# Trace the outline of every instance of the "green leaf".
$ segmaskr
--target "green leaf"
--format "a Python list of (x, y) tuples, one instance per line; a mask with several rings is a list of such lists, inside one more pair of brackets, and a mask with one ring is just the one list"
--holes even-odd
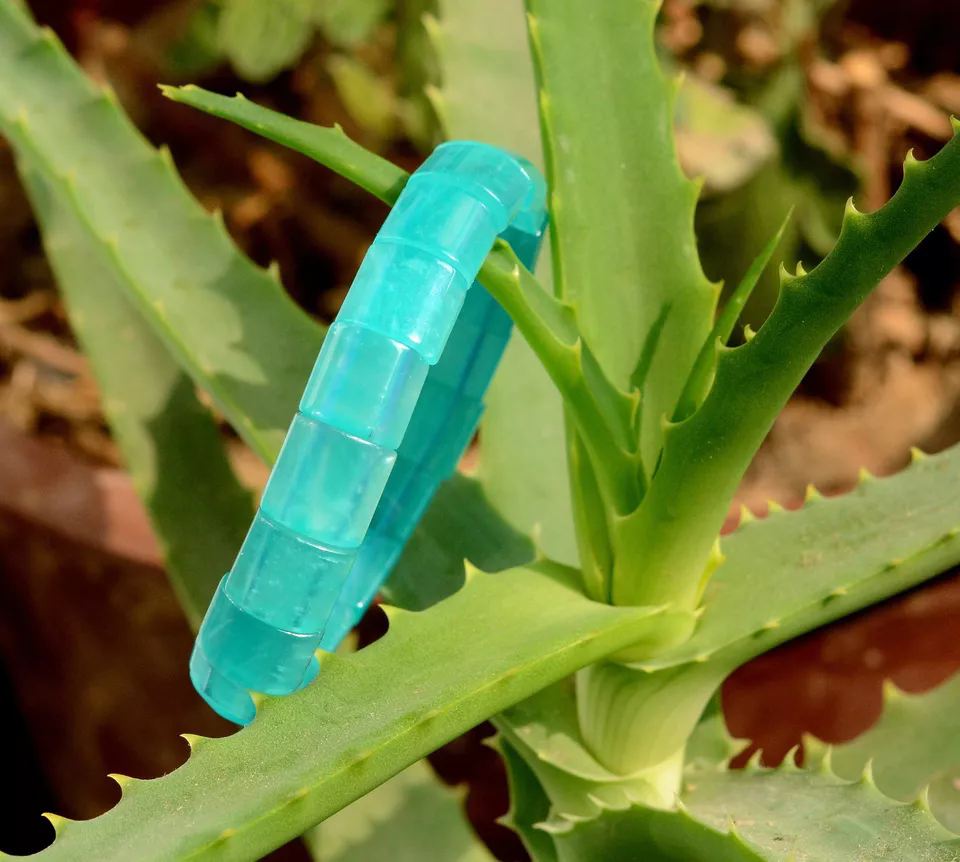
[(420, 862), (430, 858), (450, 862), (494, 862), (494, 858), (473, 832), (465, 816), (458, 793), (443, 786), (425, 761), (418, 761), (364, 796), (332, 816), (307, 834), (306, 839), (314, 858), (323, 862), (370, 862), (389, 859), (393, 862)]
[[(930, 785), (929, 802), (935, 816), (953, 831), (960, 833), (960, 788), (954, 783), (960, 776), (960, 735), (957, 730), (960, 711), (960, 676), (955, 676), (929, 692), (914, 694), (902, 692), (889, 683), (885, 689), (883, 712), (876, 724), (853, 741), (828, 748), (832, 771), (845, 778), (857, 777), (869, 764), (876, 784), (883, 793), (901, 801), (914, 801)], [(805, 746), (808, 759), (819, 760), (824, 756), (823, 745), (810, 739)]]
[(340, 127), (327, 128), (295, 119), (251, 102), (240, 93), (231, 98), (188, 85), (183, 87), (160, 86), (163, 94), (170, 99), (232, 122), (260, 135), (297, 151), (326, 166), (388, 204), (395, 202), (409, 177), (408, 173), (388, 160), (371, 152), (345, 135)]
[(576, 862), (641, 858), (646, 862), (793, 862), (807, 859), (822, 862), (901, 862), (908, 859), (918, 862), (954, 862), (960, 849), (960, 839), (939, 825), (924, 805), (901, 804), (881, 794), (867, 775), (851, 784), (825, 770), (803, 771), (789, 763), (777, 770), (763, 770), (753, 766), (737, 771), (700, 767), (688, 769), (680, 806), (673, 810), (652, 809), (641, 805), (604, 807), (593, 817), (556, 820), (541, 825), (553, 835), (561, 859)]
[(386, 16), (391, 6), (390, 0), (307, 0), (313, 4), (313, 18), (324, 34), (332, 43), (345, 48), (354, 48), (369, 39), (377, 26)]
[[(482, 455), (478, 475), (496, 506), (516, 528), (528, 533), (536, 529), (539, 544), (547, 556), (572, 565), (578, 561), (568, 478), (561, 466), (565, 461), (564, 417), (561, 397), (524, 339), (513, 338), (487, 396), (487, 408), (481, 432)], [(437, 17), (425, 19), (441, 72), (441, 85), (428, 93), (447, 137), (482, 140), (521, 153), (542, 169), (542, 159), (535, 84), (522, 4), (513, 0), (439, 0)], [(549, 250), (545, 245), (537, 270), (538, 279), (547, 286), (552, 284)]]
[(44, 245), (65, 298), (71, 325), (93, 367), (113, 434), (119, 443), (134, 484), (146, 506), (165, 553), (168, 574), (191, 623), (197, 627), (222, 575), (230, 568), (253, 514), (251, 494), (240, 486), (229, 465), (217, 425), (211, 413), (198, 402), (193, 386), (124, 294), (102, 246), (93, 243), (67, 207), (37, 173), (26, 168), (21, 172), (43, 234)]
[(504, 737), (498, 737), (496, 745), (505, 763), (510, 791), (511, 810), (503, 821), (517, 832), (534, 862), (558, 862), (557, 850), (551, 835), (536, 827), (549, 816), (550, 801), (534, 773), (512, 745)]
[(433, 502), (408, 543), (403, 556), (391, 574), (382, 592), (387, 601), (408, 610), (422, 610), (451, 595), (464, 584), (464, 559), (483, 572), (496, 572), (530, 563), (535, 559), (535, 550), (529, 538), (513, 529), (490, 504), (483, 488), (477, 481), (458, 474), (440, 486)]
[(537, 568), (517, 569), (497, 575), (474, 574), (454, 596), (419, 614), (390, 608), (390, 630), (378, 642), (352, 655), (324, 655), (319, 678), (299, 694), (265, 700), (252, 724), (228, 738), (216, 740), (193, 739), (190, 759), (176, 771), (151, 781), (123, 780), (124, 796), (117, 806), (93, 821), (60, 823), (57, 842), (36, 858), (54, 860), (96, 859), (100, 862), (221, 859), (254, 860), (334, 813), (439, 746), (493, 714), (599, 658), (641, 640), (658, 641), (686, 622), (676, 615), (650, 608), (617, 608), (588, 601), (580, 594), (568, 569), (542, 563)]
[(274, 278), (241, 256), (218, 219), (207, 214), (183, 187), (166, 154), (150, 147), (108, 95), (89, 81), (49, 32), (39, 30), (16, 3), (0, 0), (0, 129), (18, 153), (66, 203), (91, 242), (104, 249), (124, 293), (169, 350), (250, 445), (268, 462), (275, 457), (322, 339), (322, 329), (299, 311)]
[(879, 792), (868, 775), (850, 784), (827, 771), (797, 770), (788, 759), (787, 765), (777, 770), (750, 768), (743, 770), (690, 772), (682, 799), (691, 816), (715, 830), (728, 830), (732, 822), (735, 832), (757, 855), (743, 857), (788, 862), (793, 859), (830, 860), (872, 860), (888, 862), (939, 860), (952, 862), (960, 852), (960, 840), (937, 824), (925, 806), (898, 803)]
[(654, 0), (613, 0), (600, 4), (569, 0), (527, 0), (530, 41), (539, 83), (539, 108), (551, 197), (554, 279), (558, 294), (576, 304), (584, 338), (613, 382), (625, 388), (639, 359), (646, 337), (666, 307), (670, 309), (645, 383), (641, 443), (646, 467), (653, 468), (660, 447), (662, 415), (672, 415), (686, 377), (710, 328), (717, 292), (700, 269), (692, 226), (698, 186), (685, 177), (679, 166), (673, 143), (673, 113), (677, 84), (664, 77), (657, 62), (653, 33), (659, 3)]
[(789, 223), (789, 214), (777, 232), (762, 249), (724, 305), (694, 364), (680, 397), (673, 418), (675, 422), (682, 421), (694, 412), (708, 392), (713, 379), (718, 345), (725, 345), (733, 331), (743, 309), (781, 241)]
[(648, 670), (710, 659), (730, 662), (736, 666), (782, 642), (919, 584), (960, 562), (960, 446), (935, 456), (916, 455), (910, 466), (893, 477), (882, 479), (866, 478), (851, 493), (825, 499), (812, 492), (803, 508), (794, 512), (777, 510), (760, 520), (749, 518), (721, 543), (725, 559), (707, 587), (699, 626), (689, 641), (643, 664)]
[(398, 124), (400, 107), (391, 82), (378, 74), (359, 58), (336, 53), (328, 58), (325, 65), (349, 114), (366, 133), (380, 140), (389, 139), (394, 133)]
[(697, 599), (709, 555), (739, 481), (783, 405), (826, 344), (883, 277), (960, 202), (960, 137), (955, 136), (938, 155), (923, 164), (908, 157), (903, 182), (893, 198), (877, 212), (865, 216), (849, 206), (836, 248), (810, 274), (784, 278), (779, 303), (756, 336), (742, 347), (721, 350), (713, 387), (697, 413), (667, 431), (660, 465), (639, 510), (619, 525), (625, 558), (636, 565), (615, 575), (615, 600), (622, 603), (676, 600), (692, 605)]
[(251, 81), (266, 81), (296, 62), (310, 43), (314, 32), (311, 17), (313, 0), (227, 0), (220, 14), (218, 36), (221, 49), (241, 77)]

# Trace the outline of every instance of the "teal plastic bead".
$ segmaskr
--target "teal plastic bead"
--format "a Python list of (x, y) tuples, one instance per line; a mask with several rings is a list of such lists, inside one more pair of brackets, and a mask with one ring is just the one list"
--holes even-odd
[[(396, 469), (398, 476), (404, 479), (393, 488), (386, 488), (371, 525), (371, 535), (386, 536), (405, 541), (416, 526), (428, 505), (435, 489), (443, 477), (431, 474), (422, 463), (408, 460), (401, 455), (398, 459)], [(363, 545), (370, 540), (369, 534)]]
[(483, 397), (489, 385), (491, 379), (502, 357), (510, 336), (491, 331), (486, 333), (479, 339), (475, 349), (471, 364), (466, 373), (460, 387), (463, 394), (469, 400), (478, 401)]
[(246, 689), (275, 695), (292, 693), (300, 687), (321, 638), (321, 633), (297, 633), (279, 629), (254, 616), (233, 601), (225, 590), (226, 577), (221, 582), (198, 634), (198, 647), (207, 661), (227, 680)]
[(396, 449), (401, 442), (430, 367), (426, 360), (413, 348), (363, 326), (349, 323), (335, 323), (330, 327), (300, 404), (300, 413), (353, 435), (391, 449)]
[(327, 651), (334, 651), (350, 631), (359, 621), (375, 597), (382, 583), (384, 573), (392, 570), (402, 554), (406, 540), (373, 533), (365, 541), (358, 556), (357, 564), (347, 581), (334, 607), (320, 643), (320, 648)]
[(449, 261), (460, 273), (468, 285), (472, 282), (501, 229), (496, 215), (486, 203), (467, 190), (441, 176), (420, 176), (416, 173), (408, 183), (377, 236), (376, 242), (400, 242), (420, 247), (432, 256)]
[(233, 601), (266, 623), (290, 631), (301, 633), (315, 633), (323, 630), (332, 607), (356, 559), (356, 549), (343, 550), (326, 547), (267, 519), (261, 510), (257, 512), (226, 583), (226, 592)]
[(348, 549), (358, 547), (362, 541), (385, 485), (396, 456), (394, 451), (347, 434), (333, 427), (298, 414), (293, 421), (261, 500), (261, 509), (268, 519), (324, 546)]
[(485, 196), (499, 208), (498, 233), (502, 231), (521, 206), (533, 199), (536, 189), (534, 177), (539, 175), (536, 169), (530, 170), (530, 163), (512, 156), (492, 146), (470, 142), (448, 142), (437, 147), (417, 172), (417, 176), (428, 177), (439, 174), (447, 181), (460, 183), (481, 197)]
[(470, 283), (451, 263), (418, 246), (382, 240), (378, 237), (370, 248), (346, 297), (337, 318), (338, 322), (358, 324), (417, 350), (429, 364), (437, 363), (462, 306)]
[(411, 178), (366, 256), (320, 354), (246, 540), (230, 574), (223, 580), (202, 624), (190, 665), (191, 679), (204, 698), (221, 714), (242, 725), (254, 717), (250, 690), (283, 695), (307, 684), (319, 671), (314, 648), (334, 649), (358, 620), (395, 564), (443, 478), (453, 471), (482, 411), (482, 396), (513, 328), (509, 317), (481, 286), (468, 290), (498, 233), (508, 240), (526, 266), (533, 266), (544, 230), (546, 185), (530, 163), (484, 144), (453, 142), (440, 147)]
[(427, 461), (436, 447), (438, 434), (447, 433), (445, 429), (453, 422), (459, 425), (458, 412), (466, 408), (472, 410), (473, 404), (468, 408), (459, 390), (449, 387), (438, 381), (431, 375), (424, 384), (420, 401), (411, 418), (409, 428), (400, 449), (404, 457), (421, 464)]
[(213, 709), (225, 718), (238, 724), (245, 725), (254, 719), (256, 710), (254, 702), (249, 690), (225, 678), (210, 662), (201, 650), (199, 642), (195, 642), (189, 665), (190, 678), (195, 688)]

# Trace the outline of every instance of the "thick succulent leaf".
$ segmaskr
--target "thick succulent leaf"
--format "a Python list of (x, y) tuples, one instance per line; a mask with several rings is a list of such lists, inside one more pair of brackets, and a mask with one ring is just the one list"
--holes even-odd
[(306, 841), (315, 859), (325, 862), (369, 862), (388, 859), (392, 862), (420, 862), (427, 859), (436, 859), (445, 862), (494, 862), (494, 858), (470, 828), (457, 792), (443, 786), (425, 761), (418, 761), (328, 819), (307, 834)]
[(649, 331), (668, 308), (658, 349), (645, 380), (641, 445), (648, 466), (652, 469), (660, 444), (662, 416), (672, 414), (687, 375), (710, 328), (717, 292), (700, 269), (692, 226), (698, 187), (681, 172), (673, 143), (673, 113), (677, 84), (664, 76), (657, 62), (653, 33), (659, 3), (654, 0), (613, 0), (603, 3), (584, 3), (579, 0), (528, 0), (530, 41), (539, 84), (539, 109), (551, 195), (554, 278), (559, 295), (576, 303), (585, 339), (614, 383), (626, 388)]
[(207, 214), (185, 189), (165, 153), (152, 149), (107, 95), (88, 80), (50, 33), (37, 29), (17, 2), (0, 0), (0, 129), (23, 159), (63, 198), (91, 241), (108, 251), (111, 265), (127, 296), (170, 351), (253, 448), (268, 461), (275, 457), (322, 339), (322, 329), (300, 312), (272, 276), (241, 256), (219, 220)]
[(775, 645), (925, 581), (960, 562), (960, 446), (935, 456), (918, 455), (904, 471), (887, 479), (866, 478), (852, 492), (828, 499), (812, 493), (804, 507), (796, 511), (775, 510), (763, 519), (748, 518), (721, 544), (725, 559), (706, 589), (701, 620), (691, 640), (642, 665), (651, 669), (714, 658), (737, 665)]
[[(487, 408), (482, 427), (482, 455), (478, 475), (498, 509), (518, 528), (528, 533), (536, 526), (539, 544), (549, 557), (571, 564), (577, 563), (577, 550), (572, 522), (570, 488), (566, 472), (561, 467), (565, 460), (564, 421), (561, 397), (524, 339), (513, 338), (487, 396)], [(441, 75), (441, 87), (432, 89), (429, 95), (447, 137), (483, 140), (519, 152), (543, 168), (535, 89), (523, 5), (517, 0), (439, 0), (437, 17), (428, 19), (428, 31), (435, 46)], [(545, 286), (552, 283), (549, 249), (545, 246), (536, 273)]]
[(960, 839), (939, 825), (924, 805), (901, 804), (881, 794), (868, 776), (850, 783), (826, 771), (803, 771), (790, 766), (775, 770), (692, 769), (688, 773), (678, 810), (659, 810), (639, 806), (605, 809), (596, 818), (543, 826), (551, 830), (562, 861), (567, 862), (638, 858), (651, 862), (796, 862), (801, 859), (822, 862), (901, 862), (908, 859), (918, 862), (953, 862), (960, 851)]
[(168, 573), (190, 621), (197, 626), (224, 572), (229, 569), (253, 514), (251, 494), (240, 486), (229, 465), (216, 421), (195, 395), (194, 386), (124, 294), (103, 246), (92, 242), (67, 205), (38, 174), (26, 168), (21, 172), (42, 231), (44, 244), (67, 304), (71, 325), (93, 367), (108, 418), (136, 488), (146, 506), (165, 553)]
[(90, 822), (60, 822), (58, 840), (38, 857), (53, 860), (96, 859), (100, 862), (221, 859), (253, 860), (323, 820), (464, 730), (583, 666), (639, 640), (660, 640), (684, 622), (672, 614), (649, 608), (617, 608), (591, 602), (580, 594), (568, 569), (539, 563), (537, 568), (516, 569), (496, 575), (474, 574), (454, 596), (419, 614), (389, 609), (390, 628), (383, 638), (357, 654), (325, 656), (318, 679), (297, 695), (266, 699), (251, 726), (221, 740), (193, 739), (190, 759), (176, 771), (151, 781), (124, 780), (124, 797), (115, 808)]
[(297, 151), (329, 167), (337, 173), (389, 204), (395, 203), (409, 176), (407, 172), (385, 159), (369, 151), (346, 136), (340, 127), (327, 128), (295, 119), (251, 102), (240, 94), (230, 98), (190, 85), (182, 87), (161, 86), (161, 90), (170, 99), (232, 122), (260, 135)]
[(505, 763), (510, 791), (511, 809), (503, 821), (517, 832), (534, 862), (557, 862), (557, 851), (552, 836), (536, 826), (548, 818), (550, 809), (550, 801), (536, 775), (508, 740), (498, 737), (496, 744)]
[(960, 137), (956, 136), (927, 163), (907, 158), (902, 184), (888, 204), (868, 216), (857, 212), (850, 204), (835, 248), (811, 273), (785, 278), (777, 305), (759, 332), (742, 347), (720, 350), (714, 384), (697, 413), (666, 431), (664, 451), (659, 467), (639, 510), (619, 526), (626, 566), (616, 572), (615, 599), (620, 602), (654, 603), (669, 598), (695, 603), (709, 555), (738, 483), (778, 413), (822, 349), (879, 282), (931, 230), (960, 202)]
[[(960, 675), (956, 675), (930, 692), (915, 694), (902, 692), (890, 684), (886, 687), (883, 712), (877, 723), (854, 741), (828, 748), (831, 767), (836, 774), (848, 778), (859, 775), (869, 762), (877, 787), (887, 795), (902, 801), (913, 801), (929, 786), (929, 802), (936, 817), (954, 831), (960, 833), (960, 787), (955, 783), (960, 777)], [(808, 739), (805, 749), (809, 760), (821, 759), (825, 753), (824, 745)]]
[(532, 562), (536, 555), (531, 539), (512, 528), (490, 504), (483, 488), (477, 481), (461, 475), (456, 475), (440, 487), (433, 503), (413, 534), (401, 559), (393, 571), (382, 592), (387, 602), (409, 610), (422, 610), (453, 594), (464, 583), (464, 559), (483, 572), (495, 572)]
[(218, 39), (221, 50), (241, 76), (252, 81), (265, 81), (296, 62), (308, 45), (314, 33), (312, 18), (313, 0), (273, 0), (267, 4), (259, 0), (227, 0), (221, 10), (218, 27)]
[(742, 279), (726, 301), (698, 355), (685, 384), (673, 416), (674, 421), (685, 419), (695, 411), (709, 390), (713, 379), (718, 347), (727, 343), (743, 310), (781, 241), (789, 223), (789, 214), (775, 235), (770, 238), (753, 261)]

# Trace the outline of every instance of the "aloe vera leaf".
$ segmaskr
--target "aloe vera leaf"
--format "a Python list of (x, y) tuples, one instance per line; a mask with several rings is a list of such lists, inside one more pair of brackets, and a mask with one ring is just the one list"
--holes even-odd
[(438, 489), (435, 499), (409, 541), (403, 556), (391, 574), (382, 591), (386, 601), (409, 610), (422, 610), (453, 594), (464, 582), (464, 559), (483, 572), (496, 572), (533, 562), (536, 553), (530, 538), (518, 532), (491, 506), (484, 488), (475, 480), (456, 474)]
[(662, 460), (640, 508), (617, 527), (623, 543), (624, 568), (615, 569), (615, 601), (647, 603), (671, 599), (691, 604), (696, 601), (705, 566), (738, 483), (775, 418), (821, 350), (878, 283), (960, 200), (960, 137), (955, 135), (936, 156), (923, 163), (908, 157), (901, 186), (889, 202), (873, 214), (863, 215), (849, 205), (838, 242), (832, 252), (809, 274), (784, 278), (778, 304), (756, 336), (740, 347), (720, 350), (714, 384), (697, 413), (666, 430)]
[[(680, 803), (657, 809), (642, 804), (643, 774), (624, 776), (610, 773), (587, 751), (581, 739), (572, 693), (566, 684), (558, 683), (505, 711), (496, 721), (503, 730), (501, 749), (525, 766), (526, 793), (538, 801), (539, 831), (551, 836), (559, 858), (568, 862), (636, 858), (660, 862), (713, 862), (717, 860), (842, 860), (953, 859), (960, 842), (936, 822), (925, 805), (904, 805), (878, 791), (869, 777), (855, 773), (852, 784), (829, 770), (833, 757), (820, 757), (803, 772), (793, 765), (792, 755), (780, 770), (761, 770), (753, 761), (745, 771), (727, 771), (728, 760), (742, 747), (728, 734), (718, 713), (702, 721), (689, 742)], [(508, 757), (508, 769), (516, 769)]]
[(827, 748), (815, 740), (807, 740), (804, 747), (809, 761), (818, 762), (829, 753), (831, 768), (836, 774), (849, 779), (858, 776), (869, 765), (875, 782), (882, 793), (902, 801), (915, 801), (929, 785), (928, 798), (933, 814), (949, 828), (960, 834), (960, 787), (955, 783), (960, 777), (960, 734), (957, 729), (960, 712), (960, 676), (955, 676), (928, 692), (917, 694), (903, 692), (890, 683), (885, 686), (883, 711), (877, 723), (852, 741)]
[(349, 138), (339, 126), (324, 127), (298, 120), (249, 101), (241, 93), (229, 98), (192, 85), (177, 87), (161, 85), (160, 89), (167, 98), (229, 121), (260, 135), (297, 151), (321, 163), (388, 204), (395, 203), (409, 177), (408, 173), (388, 160), (373, 153)]
[(495, 744), (503, 759), (506, 769), (510, 793), (511, 807), (503, 822), (518, 833), (533, 862), (558, 862), (557, 850), (552, 836), (537, 826), (549, 817), (550, 801), (535, 774), (507, 739), (501, 736), (497, 738)]
[(107, 95), (88, 80), (51, 34), (36, 27), (17, 3), (0, 0), (0, 129), (16, 150), (63, 198), (91, 240), (109, 251), (111, 266), (133, 304), (179, 362), (251, 446), (268, 462), (275, 458), (322, 339), (323, 329), (298, 310), (271, 275), (240, 255), (219, 219), (206, 213), (184, 188), (165, 153), (152, 149)]
[(539, 87), (539, 110), (551, 196), (554, 278), (558, 295), (577, 304), (583, 335), (613, 383), (625, 388), (640, 356), (647, 334), (667, 305), (671, 309), (645, 382), (641, 443), (645, 463), (651, 469), (661, 445), (661, 416), (671, 415), (686, 377), (710, 328), (718, 291), (700, 269), (692, 226), (698, 188), (679, 168), (673, 140), (673, 114), (678, 84), (661, 74), (652, 36), (659, 3), (654, 0), (614, 0), (600, 4), (566, 0), (527, 0), (529, 35)]
[(907, 589), (941, 573), (960, 561), (960, 449), (959, 445), (933, 457), (916, 454), (912, 463), (897, 475), (883, 479), (867, 477), (853, 490), (843, 496), (824, 498), (812, 492), (803, 508), (796, 511), (774, 511), (761, 520), (748, 519), (722, 542), (725, 558), (706, 589), (699, 626), (689, 641), (643, 664), (643, 668), (652, 669), (715, 658), (740, 664), (782, 642)]
[(313, 0), (275, 0), (266, 4), (260, 0), (227, 0), (221, 11), (218, 24), (218, 41), (221, 49), (241, 77), (251, 81), (266, 81), (296, 62), (310, 43), (314, 33), (312, 17)]
[(648, 862), (793, 862), (804, 859), (843, 862), (854, 859), (875, 862), (953, 862), (960, 851), (960, 839), (937, 823), (925, 806), (899, 803), (879, 793), (868, 774), (856, 782), (846, 782), (826, 770), (808, 771), (787, 765), (775, 771), (750, 767), (744, 770), (693, 769), (687, 774), (681, 807), (673, 811), (636, 807), (606, 810), (590, 820), (551, 822), (545, 826), (551, 830), (563, 862), (637, 858), (638, 850)]
[(599, 658), (635, 642), (672, 636), (677, 625), (687, 625), (681, 614), (650, 608), (617, 608), (588, 601), (578, 590), (568, 569), (554, 565), (540, 564), (495, 575), (473, 574), (457, 594), (421, 613), (389, 609), (390, 627), (384, 638), (353, 655), (325, 655), (318, 679), (298, 694), (264, 700), (253, 723), (231, 736), (217, 740), (192, 738), (191, 757), (176, 771), (154, 780), (121, 779), (124, 793), (118, 805), (100, 817), (84, 822), (58, 822), (58, 840), (37, 859), (96, 859), (100, 862), (221, 859), (254, 860), (334, 813), (440, 745), (493, 714)]
[(251, 494), (242, 488), (231, 470), (215, 419), (196, 397), (193, 385), (125, 296), (102, 246), (94, 244), (65, 204), (38, 174), (26, 168), (20, 170), (42, 231), (45, 248), (66, 301), (71, 325), (92, 365), (103, 399), (104, 408), (139, 496), (145, 504), (164, 551), (168, 575), (191, 624), (197, 626), (221, 577), (230, 567), (253, 513)]
[(426, 761), (417, 761), (366, 795), (330, 817), (306, 835), (307, 844), (315, 859), (325, 862), (369, 862), (389, 859), (393, 862), (420, 862), (427, 859), (436, 859), (445, 862), (494, 862), (494, 858), (471, 829), (463, 810), (459, 793), (440, 784)]
[(726, 344), (742, 311), (774, 253), (781, 242), (790, 220), (789, 214), (777, 232), (766, 244), (751, 264), (744, 276), (725, 303), (691, 370), (673, 415), (673, 422), (682, 421), (694, 412), (709, 390), (716, 362), (716, 352), (718, 344)]

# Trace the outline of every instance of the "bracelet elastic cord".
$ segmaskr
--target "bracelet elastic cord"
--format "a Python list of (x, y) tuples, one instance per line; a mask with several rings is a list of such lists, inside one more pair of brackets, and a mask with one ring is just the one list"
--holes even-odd
[(483, 143), (453, 142), (439, 146), (409, 181), (367, 253), (324, 344), (236, 562), (219, 587), (200, 628), (189, 667), (194, 686), (218, 713), (240, 725), (250, 722), (255, 710), (249, 691), (286, 695), (308, 683), (317, 673), (316, 649), (334, 650), (363, 613), (391, 571), (440, 483), (453, 474), (483, 411), (483, 397), (510, 336), (512, 322), (496, 301), (474, 279), (498, 234), (509, 242), (526, 266), (533, 268), (546, 224), (544, 180), (529, 163)]

